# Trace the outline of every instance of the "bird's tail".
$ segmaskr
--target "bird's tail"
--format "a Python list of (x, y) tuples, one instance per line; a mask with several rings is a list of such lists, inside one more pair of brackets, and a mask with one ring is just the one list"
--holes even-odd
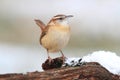
[(40, 27), (42, 31), (45, 29), (45, 25), (41, 20), (35, 19), (36, 24)]

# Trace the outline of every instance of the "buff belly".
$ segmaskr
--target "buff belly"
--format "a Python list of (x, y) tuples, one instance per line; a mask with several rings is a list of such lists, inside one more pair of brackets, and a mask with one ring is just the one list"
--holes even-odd
[(49, 52), (51, 53), (56, 52), (60, 50), (65, 47), (68, 43), (70, 36), (70, 32), (69, 31), (59, 30), (51, 30), (53, 31), (49, 31), (41, 40), (42, 46), (46, 48), (48, 51)]

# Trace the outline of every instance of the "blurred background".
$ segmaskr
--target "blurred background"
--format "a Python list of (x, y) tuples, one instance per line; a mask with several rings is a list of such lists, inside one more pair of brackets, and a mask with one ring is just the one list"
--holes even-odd
[[(46, 50), (39, 44), (40, 31), (39, 27), (35, 24), (34, 19), (38, 19), (42, 20), (45, 24), (47, 24), (51, 18), (57, 14), (64, 14), (68, 15), (70, 14), (75, 16), (69, 20), (69, 23), (71, 27), (71, 38), (69, 44), (63, 50), (64, 54), (68, 57), (81, 57), (88, 54), (93, 52), (94, 51), (102, 50), (116, 52), (118, 56), (119, 54), (120, 56), (120, 0), (0, 0), (0, 74), (9, 73), (20, 73), (20, 72), (24, 73), (37, 70), (42, 71), (41, 65), (47, 58)], [(61, 56), (59, 52), (58, 54), (50, 54), (52, 58), (59, 56)]]

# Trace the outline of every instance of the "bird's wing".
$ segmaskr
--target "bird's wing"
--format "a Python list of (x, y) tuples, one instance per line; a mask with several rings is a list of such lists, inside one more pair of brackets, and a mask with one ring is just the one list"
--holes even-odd
[(43, 32), (44, 30), (46, 25), (40, 20), (36, 19), (35, 20), (36, 24), (40, 27)]
[(41, 39), (47, 34), (49, 27), (50, 26), (46, 26), (42, 32), (40, 38), (40, 45), (41, 43)]

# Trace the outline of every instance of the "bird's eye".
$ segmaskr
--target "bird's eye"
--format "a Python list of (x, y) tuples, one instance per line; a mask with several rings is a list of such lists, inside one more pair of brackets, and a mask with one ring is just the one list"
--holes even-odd
[(61, 20), (63, 20), (63, 18), (58, 18)]

